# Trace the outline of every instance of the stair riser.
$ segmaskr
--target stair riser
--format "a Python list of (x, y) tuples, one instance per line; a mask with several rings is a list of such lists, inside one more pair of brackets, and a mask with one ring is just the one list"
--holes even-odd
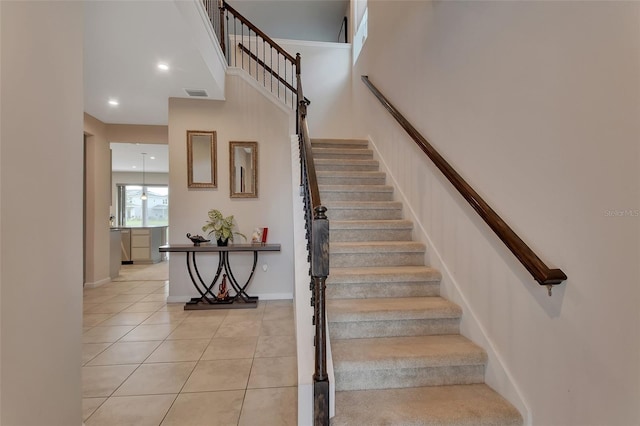
[(330, 161), (326, 162), (321, 162), (315, 161), (315, 167), (317, 171), (378, 171), (379, 167), (378, 163), (371, 164), (367, 163), (363, 164), (355, 163), (339, 163)]
[(352, 191), (323, 191), (321, 188), (320, 193), (322, 202), (329, 201), (393, 201), (393, 192), (377, 192), (362, 191), (358, 192)]
[(347, 177), (337, 176), (318, 176), (318, 184), (321, 185), (385, 185), (385, 177), (355, 177), (351, 176)]
[(332, 267), (357, 267), (368, 266), (372, 267), (377, 266), (420, 266), (424, 265), (424, 253), (417, 252), (381, 253), (377, 252), (375, 253), (330, 253), (330, 261)]
[(382, 337), (409, 336), (455, 334), (459, 334), (459, 318), (440, 318), (438, 319), (393, 320), (365, 321), (341, 322), (329, 322), (330, 338), (332, 339), (365, 338)]
[(361, 283), (339, 284), (327, 284), (326, 297), (329, 299), (357, 299), (387, 297), (427, 297), (440, 295), (440, 284), (437, 282), (398, 282), (394, 283)]
[(484, 365), (463, 365), (461, 366), (453, 366), (399, 369), (344, 371), (335, 370), (335, 381), (336, 391), (399, 388), (407, 388), (425, 386), (435, 386), (484, 383)]
[(402, 209), (333, 209), (328, 205), (327, 217), (331, 220), (391, 220), (402, 219)]
[(350, 230), (344, 229), (332, 229), (330, 233), (330, 240), (336, 242), (354, 242), (377, 241), (407, 241), (411, 240), (412, 234), (412, 230), (394, 229), (366, 229), (354, 229)]

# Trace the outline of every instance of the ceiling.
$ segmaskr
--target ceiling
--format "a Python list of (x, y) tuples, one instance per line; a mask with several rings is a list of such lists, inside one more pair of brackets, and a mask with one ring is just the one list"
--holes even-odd
[[(168, 118), (168, 97), (188, 97), (184, 89), (204, 89), (215, 98), (222, 98), (220, 90), (200, 52), (192, 41), (187, 23), (173, 1), (85, 1), (84, 70), (84, 95), (85, 111), (105, 123), (166, 125)], [(169, 71), (162, 71), (156, 67), (160, 61), (170, 66)], [(110, 98), (119, 101), (118, 107), (109, 105)]]
[[(184, 89), (205, 89), (210, 99), (223, 99), (223, 93), (209, 66), (215, 53), (215, 48), (199, 49), (193, 29), (195, 23), (184, 13), (186, 1), (196, 2), (200, 0), (172, 0), (122, 1), (97, 0), (84, 2), (84, 98), (85, 112), (108, 124), (168, 125), (168, 98), (173, 97), (189, 97)], [(273, 38), (324, 41), (336, 41), (349, 0), (229, 0), (230, 4)], [(140, 170), (142, 160), (141, 151), (151, 154), (153, 145), (143, 144), (144, 151), (137, 144), (113, 144), (113, 171), (135, 171), (132, 166), (137, 164)], [(158, 146), (154, 155), (158, 160), (146, 160), (146, 172), (168, 172), (168, 159)], [(160, 62), (169, 65), (167, 72), (157, 68)], [(117, 100), (118, 106), (109, 105), (109, 100)]]
[(112, 171), (117, 172), (143, 172), (143, 157), (142, 153), (146, 153), (144, 163), (144, 171), (148, 173), (168, 173), (169, 169), (168, 152), (168, 145), (164, 144), (149, 144), (127, 143), (110, 143), (112, 155)]

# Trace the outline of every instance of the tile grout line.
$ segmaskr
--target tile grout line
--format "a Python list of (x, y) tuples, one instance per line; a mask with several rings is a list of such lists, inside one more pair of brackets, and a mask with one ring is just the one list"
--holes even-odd
[[(130, 365), (136, 366), (108, 396), (86, 397), (90, 398), (103, 398), (102, 402), (94, 408), (84, 421), (88, 423), (106, 402), (113, 398), (137, 396), (175, 395), (161, 419), (160, 424), (166, 420), (168, 415), (174, 407), (178, 397), (182, 394), (220, 392), (235, 391), (227, 390), (184, 392), (185, 386), (192, 377), (199, 363), (203, 362), (203, 358), (207, 350), (214, 342), (219, 332), (225, 328), (225, 324), (231, 324), (235, 321), (254, 321), (259, 322), (259, 328), (252, 351), (251, 363), (244, 387), (243, 392), (242, 402), (239, 409), (237, 423), (239, 424), (246, 406), (246, 399), (249, 388), (249, 381), (255, 369), (255, 363), (258, 346), (262, 334), (269, 305), (268, 301), (262, 301), (265, 303), (259, 313), (254, 311), (257, 315), (244, 315), (238, 311), (231, 311), (239, 314), (236, 319), (233, 315), (226, 314), (208, 338), (169, 339), (169, 337), (178, 327), (183, 326), (188, 318), (197, 318), (188, 315), (174, 322), (171, 316), (171, 312), (180, 312), (173, 309), (167, 309), (170, 305), (165, 302), (152, 312), (130, 312), (138, 314), (147, 313), (149, 314), (137, 324), (125, 325), (101, 325), (138, 303), (148, 303), (161, 302), (156, 300), (144, 301), (144, 299), (153, 295), (164, 293), (166, 299), (166, 289), (162, 292), (157, 288), (167, 287), (167, 280), (148, 280), (144, 282), (155, 281), (162, 281), (163, 285), (142, 295), (140, 299), (130, 303), (120, 311), (112, 313), (104, 313), (108, 316), (96, 324), (86, 328), (85, 333), (96, 327), (112, 327), (125, 326), (133, 328), (112, 342), (88, 342), (94, 344), (105, 343), (106, 347), (83, 363), (83, 367), (92, 367)], [(195, 361), (191, 370), (177, 393), (165, 392), (154, 394), (122, 395), (116, 397), (115, 393), (144, 365), (154, 365), (148, 360), (167, 342), (177, 342), (196, 340), (206, 340), (204, 347)], [(97, 365), (87, 365), (117, 343), (140, 343), (143, 342), (160, 342), (141, 362)], [(171, 325), (171, 331), (163, 338), (158, 340), (123, 340), (141, 325)], [(111, 303), (127, 303), (110, 301), (146, 284), (142, 282), (131, 288), (122, 289), (122, 293), (118, 293), (99, 303), (91, 303), (96, 306)], [(167, 313), (168, 322), (161, 322), (157, 324), (143, 324), (159, 312)], [(177, 360), (175, 361), (161, 361), (158, 363), (173, 364), (184, 362)], [(297, 388), (297, 383), (292, 386), (277, 386), (281, 388)], [(83, 314), (93, 314), (90, 312), (83, 312)], [(271, 389), (258, 387), (254, 389)], [(276, 317), (271, 321), (278, 321)], [(121, 280), (118, 284), (126, 282)], [(198, 326), (196, 321), (193, 326)], [(235, 336), (225, 336), (230, 338)]]

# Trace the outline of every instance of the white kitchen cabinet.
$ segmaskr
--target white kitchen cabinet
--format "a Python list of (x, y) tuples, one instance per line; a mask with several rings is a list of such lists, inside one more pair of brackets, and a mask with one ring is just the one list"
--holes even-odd
[(131, 260), (135, 263), (156, 263), (163, 260), (164, 255), (159, 252), (159, 246), (166, 244), (166, 239), (167, 227), (163, 226), (158, 227), (151, 227), (131, 228)]

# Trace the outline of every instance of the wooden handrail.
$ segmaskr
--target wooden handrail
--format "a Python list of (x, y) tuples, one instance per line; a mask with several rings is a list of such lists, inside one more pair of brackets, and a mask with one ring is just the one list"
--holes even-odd
[(557, 285), (568, 278), (561, 269), (550, 269), (482, 198), (407, 120), (371, 82), (367, 76), (361, 76), (362, 80), (365, 84), (388, 111), (404, 129), (420, 148), (444, 175), (503, 242), (539, 284), (547, 286), (550, 296), (552, 286)]
[[(297, 94), (297, 89), (295, 88), (274, 71), (272, 68), (267, 65), (245, 46), (241, 43), (237, 43), (240, 50), (249, 55), (249, 57), (258, 63), (262, 67), (263, 67), (266, 72), (273, 76), (288, 89), (294, 94)], [(307, 104), (310, 104), (310, 101), (305, 97), (304, 99)]]
[(225, 9), (229, 10), (231, 13), (251, 30), (262, 38), (275, 49), (292, 63), (296, 62), (295, 58), (287, 52), (280, 46), (262, 31), (236, 10), (232, 7), (225, 1), (223, 1), (223, 5)]
[(321, 206), (320, 194), (319, 191), (315, 166), (312, 154), (312, 149), (306, 116), (307, 114), (307, 107), (309, 104), (304, 96), (303, 92), (301, 76), (301, 62), (299, 53), (296, 58), (297, 80), (298, 110), (299, 131), (304, 147), (304, 153), (307, 166), (307, 173), (308, 183), (313, 209)]

